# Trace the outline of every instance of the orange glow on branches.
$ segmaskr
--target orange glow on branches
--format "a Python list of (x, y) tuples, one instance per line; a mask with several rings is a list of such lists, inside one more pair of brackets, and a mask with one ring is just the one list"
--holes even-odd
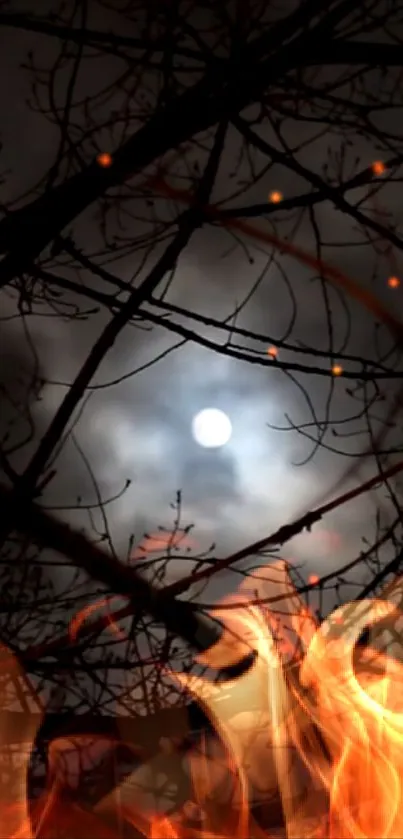
[[(288, 240), (280, 238), (268, 230), (263, 230), (246, 222), (242, 219), (230, 218), (220, 219), (220, 209), (213, 205), (206, 205), (202, 208), (208, 216), (215, 219), (229, 229), (235, 230), (256, 241), (271, 245), (282, 253), (293, 257), (302, 264), (316, 271), (322, 271), (327, 280), (349, 294), (351, 298), (355, 300), (361, 304), (376, 317), (381, 319), (394, 335), (401, 339), (402, 331), (400, 320), (384, 306), (378, 298), (368, 290), (330, 263), (320, 260), (308, 251)], [(155, 186), (159, 193), (182, 201), (186, 204), (191, 204), (192, 197), (188, 190), (179, 189), (172, 186), (162, 179)]]
[[(71, 642), (75, 642), (78, 634), (83, 623), (94, 613), (104, 606), (109, 606), (110, 600), (117, 596), (109, 596), (100, 599), (93, 603), (88, 605), (79, 611), (72, 619), (69, 626), (69, 636)], [(105, 617), (105, 626), (108, 626), (115, 634), (119, 640), (126, 640), (126, 635), (119, 627), (116, 621), (109, 613)]]
[(113, 161), (112, 157), (109, 153), (105, 152), (98, 154), (98, 155), (96, 159), (99, 166), (103, 168), (108, 168), (112, 165)]
[(332, 617), (332, 622), (338, 625), (342, 625), (344, 623), (344, 619), (342, 615), (338, 614), (337, 614), (333, 616)]
[(311, 585), (318, 585), (320, 581), (320, 577), (318, 575), (314, 574), (311, 574), (308, 579), (308, 583)]
[(343, 371), (343, 367), (341, 365), (337, 364), (336, 364), (332, 366), (332, 373), (334, 376), (338, 376), (342, 375)]

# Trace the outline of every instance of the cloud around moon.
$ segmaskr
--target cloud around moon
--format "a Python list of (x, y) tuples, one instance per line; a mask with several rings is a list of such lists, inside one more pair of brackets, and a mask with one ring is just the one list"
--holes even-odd
[(214, 408), (208, 408), (202, 410), (195, 415), (192, 421), (192, 434), (196, 442), (201, 446), (207, 448), (218, 448), (224, 446), (229, 442), (232, 434), (232, 426), (229, 417), (221, 410)]

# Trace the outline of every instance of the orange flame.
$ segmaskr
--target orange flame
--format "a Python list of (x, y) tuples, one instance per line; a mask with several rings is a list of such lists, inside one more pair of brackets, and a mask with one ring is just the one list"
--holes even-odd
[[(21, 713), (21, 724), (23, 733), (20, 739), (20, 747), (19, 759), (14, 768), (15, 776), (13, 786), (14, 791), (13, 800), (4, 800), (1, 793), (0, 808), (0, 835), (6, 839), (33, 839), (30, 816), (28, 808), (27, 775), (31, 752), (37, 731), (37, 718), (33, 723), (33, 718), (27, 713)], [(7, 677), (13, 682), (25, 676), (15, 656), (4, 646), (0, 644), (1, 676), (0, 699), (2, 708), (8, 705), (7, 692)], [(7, 742), (6, 722), (0, 713), (0, 746)]]
[[(205, 676), (165, 671), (181, 688), (185, 688), (203, 707), (219, 737), (204, 736), (198, 747), (192, 748), (188, 756), (192, 799), (172, 816), (157, 806), (153, 790), (161, 787), (161, 761), (165, 761), (169, 783), (180, 785), (182, 758), (172, 748), (137, 769), (89, 812), (61, 797), (62, 775), (57, 773), (58, 756), (66, 745), (55, 740), (49, 752), (50, 782), (46, 793), (37, 804), (33, 828), (28, 813), (26, 776), (28, 759), (22, 762), (18, 777), (19, 796), (11, 806), (0, 808), (0, 828), (7, 839), (53, 839), (61, 825), (66, 835), (118, 839), (122, 832), (109, 819), (117, 813), (147, 839), (276, 839), (280, 835), (289, 839), (398, 839), (403, 833), (403, 663), (368, 648), (358, 654), (357, 642), (363, 630), (379, 621), (395, 624), (400, 612), (392, 601), (380, 600), (353, 602), (337, 609), (321, 625), (296, 593), (285, 562), (279, 561), (255, 571), (242, 581), (238, 594), (225, 598), (214, 612), (226, 628), (219, 643), (198, 658), (201, 664), (212, 667), (230, 664), (252, 648), (258, 653), (249, 671), (226, 683), (212, 682)], [(22, 672), (12, 655), (2, 650), (3, 671), (12, 668), (13, 677)], [(265, 817), (271, 823), (274, 812), (276, 829), (262, 825), (254, 804), (266, 801)], [(27, 728), (27, 745), (32, 748), (36, 731)]]
[[(189, 757), (194, 801), (205, 815), (202, 824), (192, 829), (185, 821), (141, 809), (142, 833), (149, 839), (214, 839), (272, 839), (280, 834), (261, 827), (253, 814), (251, 796), (258, 794), (283, 812), (283, 835), (290, 839), (361, 839), (365, 837), (392, 839), (403, 836), (403, 665), (368, 648), (355, 666), (353, 653), (362, 630), (380, 619), (397, 619), (396, 605), (379, 600), (351, 603), (336, 610), (320, 627), (295, 592), (285, 563), (278, 562), (254, 573), (241, 584), (242, 606), (239, 596), (226, 598), (216, 613), (228, 630), (216, 647), (201, 657), (202, 663), (215, 666), (251, 646), (258, 652), (250, 671), (226, 684), (211, 683), (207, 678), (169, 672), (171, 677), (203, 706), (222, 742), (221, 753), (211, 757), (206, 746), (193, 751)], [(127, 793), (127, 818), (138, 827), (141, 805), (129, 799), (129, 786), (125, 781), (120, 790)], [(284, 594), (278, 613), (256, 604), (257, 598), (266, 599)], [(230, 780), (224, 806), (222, 798), (226, 778)], [(99, 812), (107, 811), (112, 802), (104, 800)]]
[[(82, 624), (95, 612), (104, 606), (109, 606), (110, 602), (114, 598), (110, 596), (106, 596), (83, 608), (74, 616), (70, 622), (69, 629), (69, 635), (70, 641), (75, 642)], [(119, 627), (117, 623), (109, 613), (105, 617), (105, 624), (110, 627), (116, 635), (119, 640), (126, 640), (126, 634)]]

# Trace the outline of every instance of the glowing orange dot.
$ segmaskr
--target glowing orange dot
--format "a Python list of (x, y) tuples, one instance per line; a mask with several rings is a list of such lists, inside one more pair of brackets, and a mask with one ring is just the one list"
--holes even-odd
[(98, 165), (102, 167), (103, 168), (107, 168), (111, 166), (113, 161), (112, 156), (108, 153), (104, 152), (106, 153), (102, 153), (98, 154), (97, 158), (96, 158)]
[(270, 357), (275, 358), (276, 358), (278, 354), (278, 349), (274, 346), (272, 346), (268, 348), (267, 353)]
[(318, 575), (312, 574), (314, 575), (310, 575), (308, 579), (308, 583), (311, 585), (316, 585), (320, 582), (320, 578)]
[(387, 283), (390, 288), (396, 288), (400, 286), (400, 280), (399, 278), (395, 276), (391, 276), (390, 278), (389, 276)]
[(371, 167), (372, 171), (375, 175), (379, 176), (385, 173), (386, 169), (386, 167), (383, 161), (377, 161), (373, 162)]
[(332, 374), (336, 376), (338, 376), (342, 375), (343, 371), (343, 367), (341, 365), (337, 364), (334, 364), (332, 368)]
[(279, 203), (282, 201), (283, 197), (282, 193), (279, 191), (271, 191), (269, 195), (269, 200), (273, 203)]

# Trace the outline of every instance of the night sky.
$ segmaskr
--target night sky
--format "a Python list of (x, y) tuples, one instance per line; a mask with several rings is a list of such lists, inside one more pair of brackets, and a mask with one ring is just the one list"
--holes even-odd
[[(132, 484), (122, 497), (106, 509), (117, 550), (124, 551), (131, 531), (139, 541), (143, 532), (173, 524), (169, 505), (182, 490), (182, 524), (194, 523), (195, 546), (205, 548), (213, 541), (220, 556), (262, 537), (321, 502), (352, 462), (347, 455), (360, 453), (369, 442), (364, 417), (338, 427), (337, 423), (359, 413), (359, 403), (345, 392), (354, 383), (330, 377), (294, 374), (292, 380), (269, 359), (265, 366), (249, 365), (189, 342), (174, 350), (179, 338), (160, 327), (148, 324), (146, 329), (127, 327), (95, 377), (92, 391), (73, 433), (85, 453), (104, 499), (117, 494), (129, 478)], [(295, 259), (244, 237), (242, 245), (224, 228), (206, 228), (196, 233), (180, 259), (165, 300), (220, 321), (229, 317), (250, 292), (260, 275), (260, 284), (236, 319), (236, 325), (267, 335), (267, 342), (286, 340), (292, 345), (327, 350), (329, 330), (321, 281)], [(73, 323), (44, 311), (25, 320), (14, 318), (16, 299), (6, 290), (1, 295), (3, 321), (0, 334), (2, 379), (17, 395), (24, 392), (33, 363), (34, 346), (43, 383), (40, 401), (32, 403), (36, 440), (44, 432), (71, 381), (110, 314), (103, 312)], [(27, 103), (30, 73), (20, 66), (30, 48), (39, 62), (50, 67), (58, 46), (47, 37), (6, 28), (1, 31), (0, 73), (11, 82), (1, 86), (2, 137), (1, 200), (25, 204), (24, 191), (35, 186), (52, 164), (57, 150), (58, 131), (42, 114), (33, 112)], [(353, 220), (344, 216), (328, 202), (321, 203), (314, 214), (325, 244), (323, 258), (379, 296), (396, 311), (400, 309), (402, 291), (385, 287), (391, 269), (390, 259), (377, 256)], [(336, 513), (285, 547), (284, 557), (307, 562), (306, 570), (321, 574), (354, 557), (361, 548), (361, 537), (374, 537), (375, 493)], [(374, 352), (373, 318), (351, 300), (344, 306), (337, 291), (327, 286), (332, 318), (334, 357), (344, 344), (344, 353), (371, 358)], [(58, 459), (58, 474), (47, 490), (46, 501), (52, 507), (72, 506), (79, 494), (85, 503), (95, 499), (91, 479), (73, 440), (68, 441)], [(340, 151), (341, 137), (329, 131), (322, 135), (318, 123), (299, 122), (289, 117), (282, 128), (286, 141), (294, 147), (312, 138), (298, 153), (298, 160), (323, 176), (323, 165)], [(266, 201), (271, 190), (280, 190), (286, 199), (310, 190), (300, 177), (275, 164), (256, 184), (226, 206), (241, 206)], [(202, 449), (191, 437), (191, 420), (205, 406), (225, 410), (233, 426), (232, 440), (222, 449)], [(228, 132), (223, 161), (212, 200), (224, 199), (248, 173), (243, 162), (238, 162), (239, 140), (234, 129)], [(343, 172), (346, 178), (388, 154), (349, 128)], [(280, 208), (270, 219), (277, 233), (314, 254), (315, 242), (308, 214), (296, 225), (296, 215)], [(317, 417), (322, 420), (331, 394), (329, 427), (324, 441), (335, 451), (319, 448), (310, 460), (315, 443), (297, 432), (272, 429), (312, 422), (312, 413), (300, 385), (307, 389)], [(75, 240), (89, 257), (96, 254), (102, 241), (99, 219), (93, 206), (70, 227)], [(77, 91), (97, 90), (116, 73), (117, 60), (103, 57), (79, 78)], [(111, 254), (102, 257), (108, 269), (129, 282), (142, 256), (137, 250), (116, 261)], [(390, 210), (398, 227), (402, 219), (398, 182), (381, 189), (378, 206)], [(112, 152), (119, 138), (119, 127), (95, 132), (97, 147)], [(92, 26), (106, 29), (115, 18), (95, 3), (89, 5)], [(387, 115), (397, 148), (401, 142), (401, 116), (392, 111)], [(314, 357), (281, 350), (278, 359), (315, 364)], [(351, 485), (374, 474), (374, 462), (366, 460)], [(96, 304), (67, 292), (64, 299), (90, 311)], [(225, 337), (211, 327), (197, 326), (203, 336), (223, 342)], [(15, 468), (23, 468), (33, 443), (15, 455)], [(125, 220), (125, 233), (146, 229), (148, 223)], [(172, 215), (173, 202), (157, 200), (157, 213)], [(181, 186), (185, 153), (171, 172)], [(135, 375), (130, 374), (171, 348), (161, 361)], [(89, 525), (84, 513), (65, 513), (74, 523)], [(75, 271), (55, 259), (62, 276), (75, 277)], [(151, 212), (142, 200), (132, 201), (138, 215)], [(375, 71), (368, 74), (368, 88), (383, 84)], [(385, 328), (379, 337), (386, 350), (392, 343)], [(232, 582), (226, 575), (214, 590), (221, 591)], [(183, 561), (171, 567), (172, 574), (183, 573)], [(149, 255), (148, 268), (161, 250), (160, 245)], [(394, 391), (392, 381), (384, 387), (388, 400)], [(362, 188), (349, 196), (352, 201), (366, 194)], [(373, 411), (381, 419), (387, 401)], [(87, 143), (83, 153), (88, 161), (93, 153)], [(100, 279), (94, 281), (100, 290), (110, 290)], [(307, 426), (305, 431), (315, 439), (317, 429)], [(265, 164), (263, 156), (256, 155), (257, 169)], [(113, 111), (113, 99), (99, 109)], [(389, 73), (389, 81), (397, 78), (399, 68)], [(331, 366), (325, 359), (319, 359), (320, 367)], [(61, 81), (55, 95), (63, 98)], [(343, 439), (333, 433), (341, 427)]]

